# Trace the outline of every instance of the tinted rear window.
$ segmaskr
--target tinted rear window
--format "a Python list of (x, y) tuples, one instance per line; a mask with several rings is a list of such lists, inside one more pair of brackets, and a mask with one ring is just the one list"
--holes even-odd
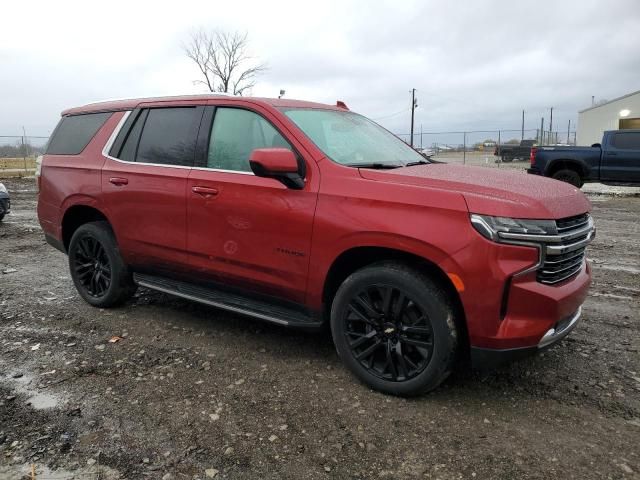
[(199, 120), (198, 113), (202, 114), (194, 107), (176, 107), (172, 108), (164, 108), (150, 109), (138, 144), (136, 162), (162, 164), (185, 165), (189, 166), (193, 165), (195, 149), (196, 132), (194, 128)]
[(619, 149), (640, 150), (640, 132), (622, 132), (614, 134), (613, 140), (613, 146)]
[(89, 142), (112, 114), (110, 111), (106, 113), (101, 113), (87, 114), (63, 117), (56, 128), (46, 150), (46, 154), (59, 155), (76, 155), (82, 152)]

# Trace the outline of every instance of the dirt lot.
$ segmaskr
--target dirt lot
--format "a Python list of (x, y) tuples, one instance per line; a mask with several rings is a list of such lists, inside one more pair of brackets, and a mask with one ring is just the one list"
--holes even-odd
[[(75, 292), (67, 271), (65, 256), (45, 244), (35, 214), (36, 195), (32, 179), (5, 181), (12, 194), (14, 211), (0, 227), (0, 478), (19, 478), (35, 463), (39, 478), (203, 479), (208, 478), (440, 478), (444, 479), (473, 478), (640, 478), (640, 198), (592, 196), (598, 236), (588, 253), (596, 273), (581, 325), (568, 339), (546, 353), (489, 373), (459, 372), (434, 393), (412, 401), (370, 392), (343, 369), (326, 334), (301, 334), (141, 289), (133, 302), (116, 310), (97, 310), (84, 303)], [(109, 344), (115, 334), (123, 339)]]

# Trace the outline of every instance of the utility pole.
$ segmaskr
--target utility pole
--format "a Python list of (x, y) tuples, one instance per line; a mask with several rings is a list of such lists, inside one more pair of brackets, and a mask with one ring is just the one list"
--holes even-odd
[(549, 129), (550, 135), (549, 133), (549, 138), (550, 140), (553, 134), (553, 107), (551, 107), (550, 110), (550, 116)]
[(412, 88), (412, 96), (411, 117), (411, 129), (410, 146), (413, 147), (414, 141), (414, 113), (415, 109), (417, 106), (417, 101), (415, 97), (416, 88)]
[(541, 146), (544, 145), (544, 117), (541, 117), (540, 137), (539, 143)]
[(521, 140), (525, 139), (524, 138), (524, 124), (525, 114), (525, 110), (522, 110), (522, 117), (521, 134)]
[(571, 123), (570, 118), (568, 122), (567, 137), (567, 143), (569, 146), (570, 142), (570, 129)]

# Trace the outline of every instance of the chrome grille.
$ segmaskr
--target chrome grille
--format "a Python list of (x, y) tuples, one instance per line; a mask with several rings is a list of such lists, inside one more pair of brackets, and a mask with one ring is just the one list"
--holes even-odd
[(557, 229), (559, 234), (566, 232), (566, 231), (583, 227), (587, 225), (589, 220), (589, 214), (583, 214), (581, 215), (575, 216), (562, 219), (556, 221)]
[(592, 221), (587, 213), (577, 216), (561, 219), (556, 221), (558, 236), (545, 243), (543, 261), (537, 272), (537, 281), (546, 284), (556, 284), (569, 279), (579, 273), (585, 259), (585, 249), (592, 239), (594, 230)]

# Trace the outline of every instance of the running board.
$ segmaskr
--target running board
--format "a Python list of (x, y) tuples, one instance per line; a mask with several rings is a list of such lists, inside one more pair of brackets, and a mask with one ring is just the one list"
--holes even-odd
[(322, 323), (319, 319), (305, 312), (284, 306), (276, 305), (269, 302), (213, 288), (199, 286), (191, 283), (146, 274), (134, 273), (134, 282), (140, 286), (200, 303), (285, 326), (303, 328), (320, 328)]

